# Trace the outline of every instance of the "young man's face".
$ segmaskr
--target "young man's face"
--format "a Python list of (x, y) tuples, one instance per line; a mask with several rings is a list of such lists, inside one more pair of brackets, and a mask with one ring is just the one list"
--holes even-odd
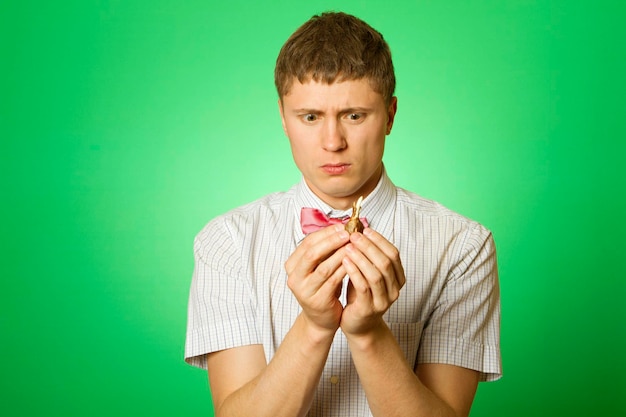
[(279, 104), (284, 130), (290, 141), (292, 152), (295, 162), (311, 190), (324, 201), (335, 209), (348, 209), (359, 196), (366, 196), (375, 188), (382, 172), (382, 159), (386, 135), (391, 131), (396, 110), (396, 97), (387, 105), (382, 95), (374, 91), (366, 79), (345, 81), (328, 84), (312, 81), (302, 84), (296, 78), (289, 91)]

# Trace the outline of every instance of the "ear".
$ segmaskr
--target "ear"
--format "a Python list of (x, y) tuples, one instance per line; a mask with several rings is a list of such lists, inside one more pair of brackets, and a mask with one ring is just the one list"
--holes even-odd
[(395, 117), (397, 110), (397, 97), (393, 96), (395, 97), (392, 97), (389, 105), (387, 111), (387, 118), (388, 116), (386, 133), (388, 136), (391, 132)]
[(288, 136), (287, 132), (285, 119), (284, 114), (283, 104), (281, 99), (279, 97), (278, 102), (279, 112), (280, 114), (283, 130), (286, 136)]

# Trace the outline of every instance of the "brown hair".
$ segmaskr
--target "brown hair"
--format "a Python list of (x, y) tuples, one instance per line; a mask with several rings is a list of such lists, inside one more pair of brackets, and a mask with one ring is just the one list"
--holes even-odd
[(367, 78), (376, 92), (380, 93), (388, 104), (393, 96), (395, 88), (395, 75), (389, 47), (381, 34), (359, 18), (340, 12), (327, 12), (312, 17), (293, 33), (280, 50), (275, 66), (275, 84), (280, 98), (287, 94), (295, 78), (302, 83), (311, 80), (330, 84), (336, 81), (353, 80)]

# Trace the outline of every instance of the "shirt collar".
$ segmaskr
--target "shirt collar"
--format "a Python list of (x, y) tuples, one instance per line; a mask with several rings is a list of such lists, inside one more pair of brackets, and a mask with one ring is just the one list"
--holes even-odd
[[(393, 227), (395, 212), (396, 188), (387, 175), (386, 171), (383, 166), (383, 172), (375, 188), (363, 201), (360, 215), (368, 220), (369, 226), (390, 241), (393, 239)], [(353, 209), (343, 210), (335, 210), (316, 196), (306, 183), (303, 177), (295, 188), (295, 203), (294, 208), (296, 212), (294, 216), (296, 223), (294, 226), (294, 233), (295, 241), (299, 242), (305, 237), (301, 229), (300, 222), (300, 211), (302, 207), (308, 207), (315, 208), (332, 217), (341, 217), (347, 215), (351, 215)]]

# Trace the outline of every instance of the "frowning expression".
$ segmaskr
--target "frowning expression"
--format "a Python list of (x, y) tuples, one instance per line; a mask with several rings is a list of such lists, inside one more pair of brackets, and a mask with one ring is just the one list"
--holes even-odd
[(307, 184), (316, 195), (332, 207), (338, 209), (347, 209), (360, 196), (367, 196), (375, 187), (382, 172), (382, 161), (386, 136), (391, 130), (397, 106), (395, 97), (387, 104), (382, 95), (374, 90), (367, 79), (358, 79), (328, 84), (311, 80), (304, 83), (295, 80), (288, 92), (279, 103), (283, 128), (290, 141), (293, 157)]

